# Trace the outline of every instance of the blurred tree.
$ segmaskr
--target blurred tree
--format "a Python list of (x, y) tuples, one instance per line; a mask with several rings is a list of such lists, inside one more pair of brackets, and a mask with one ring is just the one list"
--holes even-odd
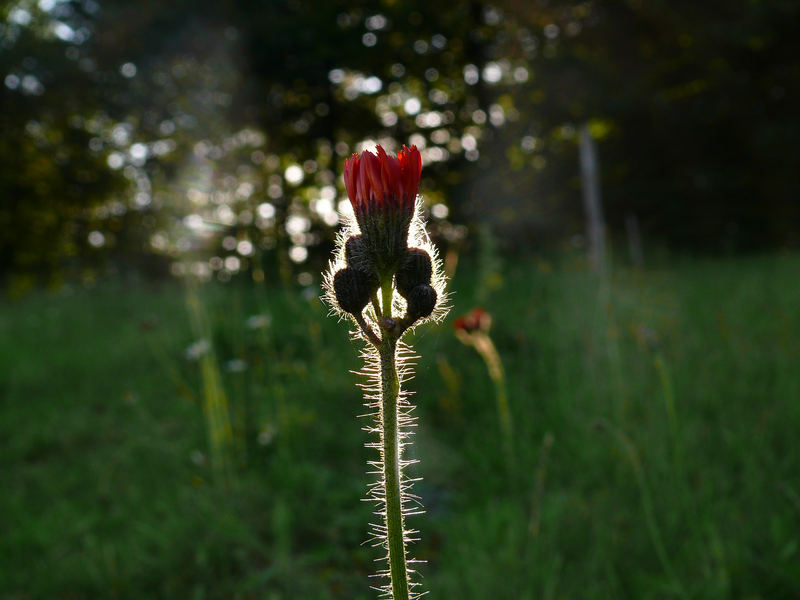
[(69, 272), (90, 275), (105, 263), (152, 272), (155, 254), (184, 261), (174, 270), (225, 278), (245, 269), (261, 279), (275, 269), (287, 280), (294, 264), (325, 260), (344, 199), (338, 168), (345, 156), (373, 143), (415, 143), (424, 151), (423, 191), (443, 234), (454, 231), (447, 222), (489, 224), (509, 246), (525, 249), (551, 244), (583, 231), (577, 163), (577, 130), (586, 123), (600, 143), (601, 174), (609, 227), (621, 232), (626, 214), (638, 214), (643, 232), (676, 247), (715, 250), (798, 244), (798, 185), (793, 175), (794, 144), (800, 130), (793, 99), (800, 85), (797, 38), (792, 34), (800, 9), (793, 1), (706, 3), (623, 0), (446, 3), (440, 0), (397, 2), (206, 0), (163, 2), (152, 0), (17, 0), (0, 3), (1, 108), (0, 269), (20, 282)]
[(590, 120), (603, 140), (601, 158), (612, 227), (621, 232), (626, 213), (640, 215), (645, 231), (677, 247), (702, 250), (739, 250), (778, 245), (797, 246), (800, 211), (798, 182), (793, 176), (793, 148), (800, 131), (800, 114), (792, 100), (800, 91), (800, 42), (794, 32), (800, 19), (800, 3), (783, 1), (681, 2), (627, 0), (575, 3), (565, 2), (503, 3), (514, 18), (531, 26), (537, 26), (559, 43), (550, 60), (535, 63), (534, 72), (546, 82), (547, 100), (538, 108), (548, 119), (575, 124)]
[[(36, 275), (50, 273), (64, 265), (65, 260), (91, 255), (93, 249), (87, 236), (92, 220), (91, 209), (121, 190), (121, 178), (107, 168), (103, 154), (99, 153), (86, 119), (103, 103), (93, 91), (97, 89), (90, 64), (82, 62), (75, 45), (65, 40), (81, 39), (87, 35), (83, 16), (72, 12), (69, 6), (61, 6), (51, 14), (21, 4), (6, 2), (1, 9), (5, 20), (0, 27), (0, 69), (4, 84), (0, 93), (0, 196), (0, 272), (5, 282), (24, 288), (32, 283)], [(18, 275), (10, 281), (11, 273)]]

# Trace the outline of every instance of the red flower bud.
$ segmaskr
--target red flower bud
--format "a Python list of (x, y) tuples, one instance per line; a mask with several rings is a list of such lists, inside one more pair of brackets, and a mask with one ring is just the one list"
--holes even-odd
[(486, 310), (481, 307), (476, 307), (468, 313), (457, 318), (453, 322), (453, 327), (457, 332), (460, 331), (467, 333), (471, 333), (477, 331), (488, 332), (491, 327), (492, 320), (491, 316)]
[(357, 218), (377, 210), (402, 212), (412, 216), (421, 174), (421, 156), (415, 145), (408, 149), (405, 145), (396, 157), (389, 156), (379, 144), (376, 149), (377, 156), (369, 151), (362, 152), (360, 157), (354, 153), (351, 158), (345, 161), (344, 174), (345, 187)]
[(377, 146), (376, 154), (366, 151), (345, 161), (344, 181), (369, 257), (382, 276), (393, 274), (399, 265), (407, 246), (408, 231), (414, 212), (421, 173), (421, 156), (416, 146), (402, 148), (396, 157), (389, 156), (381, 146)]

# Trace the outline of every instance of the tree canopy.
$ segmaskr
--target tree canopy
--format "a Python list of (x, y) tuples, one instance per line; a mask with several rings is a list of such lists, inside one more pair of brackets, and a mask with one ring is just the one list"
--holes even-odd
[(439, 0), (376, 3), (291, 1), (15, 0), (0, 4), (0, 107), (0, 264), (6, 284), (22, 285), (76, 275), (91, 277), (101, 265), (158, 274), (172, 258), (184, 257), (173, 269), (226, 278), (239, 271), (278, 268), (284, 273), (327, 254), (345, 198), (340, 176), (344, 157), (377, 142), (396, 149), (401, 143), (416, 144), (424, 153), (423, 192), (441, 238), (451, 242), (477, 223), (490, 226), (507, 246), (527, 251), (559, 243), (582, 231), (576, 132), (586, 123), (599, 144), (605, 208), (611, 232), (621, 234), (626, 215), (637, 215), (648, 238), (681, 250), (722, 251), (798, 246), (798, 188), (793, 159), (800, 123), (795, 101), (800, 81), (796, 28), (800, 7), (790, 1), (675, 2), (628, 0), (447, 3)]

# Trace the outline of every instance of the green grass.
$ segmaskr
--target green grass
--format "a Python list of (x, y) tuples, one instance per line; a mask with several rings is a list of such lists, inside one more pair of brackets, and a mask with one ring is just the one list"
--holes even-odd
[[(495, 318), (492, 335), (505, 365), (514, 429), (515, 463), (506, 462), (491, 383), (479, 355), (456, 340), (447, 324), (422, 328), (413, 343), (420, 357), (413, 382), (420, 424), (411, 454), (422, 461), (411, 473), (425, 477), (415, 488), (429, 512), (410, 521), (423, 533), (412, 554), (429, 562), (421, 568), (431, 598), (464, 600), (558, 598), (797, 598), (800, 593), (800, 308), (800, 257), (774, 257), (675, 264), (655, 271), (621, 272), (607, 285), (580, 270), (520, 262), (501, 271), (502, 285), (484, 302)], [(364, 544), (371, 506), (361, 501), (367, 485), (364, 411), (352, 371), (361, 368), (344, 325), (331, 319), (320, 302), (292, 291), (214, 287), (201, 292), (236, 440), (230, 477), (213, 470), (204, 419), (201, 367), (183, 354), (194, 340), (182, 288), (138, 289), (110, 285), (1, 303), (0, 312), (0, 598), (162, 598), (367, 599), (377, 551)], [(452, 283), (454, 315), (467, 311), (482, 294), (465, 266)], [(266, 312), (273, 322), (265, 329), (248, 329), (247, 317)], [(246, 361), (244, 372), (229, 370), (231, 359)], [(554, 442), (542, 456), (548, 433)]]

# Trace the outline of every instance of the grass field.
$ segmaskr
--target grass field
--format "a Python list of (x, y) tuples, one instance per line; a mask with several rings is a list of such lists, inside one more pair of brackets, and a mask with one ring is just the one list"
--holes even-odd
[[(605, 284), (581, 270), (521, 260), (488, 277), (497, 285), (487, 297), (482, 273), (462, 267), (452, 283), (454, 310), (444, 325), (424, 327), (412, 342), (420, 357), (413, 382), (420, 423), (411, 454), (422, 462), (411, 470), (428, 513), (410, 521), (423, 537), (411, 550), (421, 560), (424, 585), (436, 599), (800, 598), (800, 256), (678, 263), (659, 270), (621, 272)], [(200, 289), (193, 328), (183, 287), (135, 288), (108, 284), (95, 289), (36, 295), (0, 306), (0, 599), (168, 598), (368, 599), (378, 551), (365, 544), (371, 506), (364, 502), (368, 436), (354, 370), (361, 367), (344, 325), (330, 318), (314, 292), (229, 286)], [(478, 354), (454, 338), (449, 321), (481, 301), (494, 315), (493, 339), (504, 362), (514, 428), (513, 461), (504, 454), (491, 381)], [(210, 450), (203, 406), (227, 407), (233, 433), (219, 454)], [(211, 349), (192, 360), (186, 348), (206, 335)]]

